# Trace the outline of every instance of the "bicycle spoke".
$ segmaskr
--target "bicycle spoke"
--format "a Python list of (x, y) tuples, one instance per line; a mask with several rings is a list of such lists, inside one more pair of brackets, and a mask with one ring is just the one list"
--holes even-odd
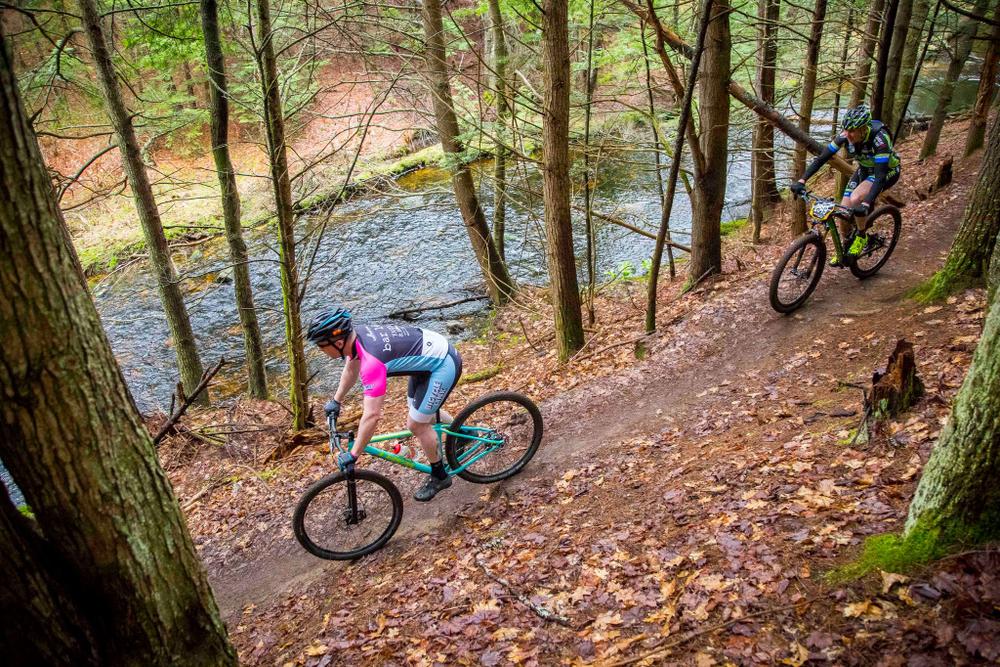
[(452, 469), (469, 481), (480, 483), (495, 482), (510, 476), (522, 468), (533, 455), (538, 446), (541, 436), (541, 419), (536, 406), (524, 397), (514, 394), (499, 394), (484, 398), (465, 411), (455, 423), (455, 430), (460, 435), (449, 436), (448, 450), (449, 461)]
[(303, 527), (310, 540), (318, 546), (329, 551), (348, 552), (361, 549), (375, 541), (385, 532), (393, 518), (393, 501), (383, 488), (367, 480), (355, 479), (329, 486), (315, 496), (309, 504), (303, 516)]
[(491, 440), (500, 440), (499, 444), (491, 446), (476, 440), (463, 440), (458, 448), (458, 456), (460, 461), (475, 459), (470, 467), (478, 474), (489, 475), (508, 468), (519, 460), (531, 443), (531, 432), (532, 424), (530, 416), (523, 406), (506, 402), (486, 406), (475, 414), (475, 424), (469, 424), (473, 428), (463, 427), (463, 431), (475, 437), (484, 437), (484, 433)]
[[(793, 257), (794, 261), (790, 261), (780, 279), (778, 291), (781, 301), (788, 303), (797, 299), (809, 288), (812, 276), (817, 264), (818, 256), (814, 245), (805, 245)], [(808, 259), (804, 269), (799, 268), (807, 254)]]
[(868, 243), (865, 249), (855, 260), (857, 267), (863, 271), (868, 271), (880, 263), (891, 247), (894, 233), (894, 221), (891, 215), (883, 215), (876, 219), (868, 229)]

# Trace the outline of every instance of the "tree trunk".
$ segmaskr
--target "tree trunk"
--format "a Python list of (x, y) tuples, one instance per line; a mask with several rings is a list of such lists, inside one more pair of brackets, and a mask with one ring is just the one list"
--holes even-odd
[[(652, 136), (652, 143), (659, 196), (661, 204), (661, 213), (667, 202), (662, 173), (661, 149), (666, 150), (661, 138), (653, 94), (653, 85), (647, 45), (645, 37), (645, 22), (640, 19), (640, 35), (642, 41), (647, 98), (650, 116), (650, 128)], [(670, 236), (669, 215), (667, 217), (663, 234), (668, 258), (669, 273), (672, 281), (676, 276), (676, 265)], [(650, 268), (654, 275), (658, 275), (658, 265)]]
[[(933, 116), (921, 147), (919, 159), (923, 160), (935, 154), (949, 106), (953, 96), (955, 85), (968, 58), (975, 38), (979, 22), (971, 18), (966, 17), (961, 22), (951, 40), (951, 49), (952, 57), (942, 86), (937, 96), (937, 102)], [(977, 0), (973, 11), (978, 15), (984, 15), (990, 0)]]
[(185, 60), (182, 63), (182, 73), (186, 90), (188, 95), (190, 98), (189, 107), (194, 109), (198, 107), (198, 98), (196, 93), (192, 71), (189, 62)]
[(987, 288), (988, 294), (987, 303), (993, 303), (997, 292), (1000, 287), (1000, 241), (1000, 232), (998, 232), (998, 237), (994, 241), (994, 246), (991, 260), (989, 265), (987, 277)]
[(4, 648), (5, 663), (14, 667), (33, 667), (37, 665), (91, 665), (96, 667), (101, 664), (94, 638), (84, 618), (67, 592), (71, 582), (64, 581), (62, 564), (52, 556), (32, 520), (26, 517), (13, 505), (4, 486), (0, 483), (0, 548), (5, 557), (0, 561), (0, 576), (4, 577), (5, 586), (0, 587), (0, 608), (5, 620), (0, 626), (0, 643)]
[(543, 123), (543, 182), (544, 212), (547, 243), (547, 258), (551, 287), (551, 297), (555, 315), (556, 336), (559, 360), (566, 360), (584, 344), (580, 300), (573, 246), (570, 201), (569, 155), (568, 151), (570, 79), (568, 36), (568, 11), (567, 0), (544, 0), (542, 33), (544, 81)]
[(478, 200), (470, 169), (463, 159), (463, 147), (459, 139), (459, 127), (452, 100), (445, 52), (444, 33), (439, 0), (423, 0), (423, 7), (427, 75), (431, 89), (438, 133), (442, 146), (452, 170), (452, 184), (460, 211), (476, 257), (478, 261), (492, 302), (497, 305), (505, 303), (513, 294), (513, 285), (506, 267), (489, 232), (483, 211)]
[[(593, 63), (594, 37), (594, 0), (590, 0), (589, 5), (585, 94), (584, 141), (583, 148), (584, 167), (583, 172), (583, 189), (586, 229), (586, 245), (587, 287), (586, 307), (589, 324), (593, 325), (595, 321), (594, 297), (596, 288), (596, 234), (593, 222), (593, 206), (590, 176), (590, 134), (592, 114), (593, 96), (597, 79), (597, 71)], [(648, 59), (644, 59), (647, 73), (647, 90), (650, 94), (648, 75)], [(646, 50), (644, 32), (640, 29), (640, 37), (643, 42), (643, 49)], [(655, 127), (655, 118), (650, 118), (651, 125)], [(660, 178), (659, 172), (657, 172), (658, 183)]]
[(503, 17), (498, 0), (488, 0), (493, 48), (494, 91), (495, 97), (494, 107), (496, 116), (495, 131), (496, 138), (494, 152), (494, 200), (493, 237), (496, 251), (502, 262), (506, 262), (505, 253), (505, 227), (507, 200), (506, 162), (508, 158), (507, 146), (510, 139), (508, 128), (508, 119), (512, 114), (507, 94), (508, 90), (507, 72), (508, 56)]
[[(930, 45), (933, 41), (938, 14), (942, 5), (941, 0), (939, 0), (935, 5), (933, 14), (930, 19), (924, 41), (919, 56), (916, 61), (910, 83), (905, 96), (900, 103), (902, 109), (908, 110), (911, 99)], [(900, 135), (903, 122), (903, 116), (898, 116), (895, 127), (892, 133), (893, 140), (896, 141)]]
[(200, 4), (208, 73), (211, 84), (209, 97), (210, 105), (212, 152), (220, 185), (225, 229), (234, 273), (234, 285), (237, 308), (243, 332), (247, 364), (249, 393), (253, 397), (263, 399), (268, 397), (263, 344), (253, 299), (246, 246), (242, 234), (239, 193), (228, 147), (229, 113), (227, 83), (219, 26), (216, 0), (201, 0)]
[(989, 142), (983, 157), (978, 178), (968, 200), (962, 224), (956, 236), (943, 268), (933, 279), (931, 296), (939, 296), (982, 280), (986, 275), (1000, 227), (1000, 113), (994, 117), (990, 131)]
[(880, 36), (875, 82), (872, 97), (872, 113), (874, 118), (883, 119), (883, 106), (886, 87), (889, 77), (889, 62), (894, 34), (901, 26), (896, 24), (896, 18), (901, 0), (887, 0), (888, 4), (885, 9), (884, 23), (885, 27)]
[[(23, 517), (4, 493), (0, 493), (0, 574), (5, 582), (0, 593), (0, 637), (5, 665), (236, 665), (236, 660), (178, 506), (110, 348), (68, 236), (41, 154), (20, 100), (6, 38), (0, 37), (0, 396), (0, 455), (35, 517)], [(97, 21), (95, 8), (84, 6), (84, 21)]]
[(994, 8), (993, 16), (994, 24), (981, 71), (976, 101), (967, 136), (965, 155), (968, 156), (983, 146), (990, 105), (995, 95), (997, 74), (1000, 61), (1000, 1)]
[[(827, 0), (816, 0), (811, 23), (811, 28), (804, 67), (802, 91), (799, 107), (800, 120), (799, 127), (803, 134), (809, 135), (811, 124), (811, 116), (814, 104), (819, 54), (827, 5)], [(805, 202), (797, 198), (794, 203), (792, 222), (792, 234), (798, 236), (806, 231), (806, 217)], [(806, 147), (798, 143), (795, 149), (793, 163), (793, 173), (800, 175), (804, 173), (806, 168)]]
[(913, 79), (915, 66), (920, 49), (923, 30), (930, 8), (930, 0), (914, 0), (900, 65), (898, 79), (891, 109), (893, 123), (890, 127), (896, 128), (904, 118), (909, 96), (909, 90)]
[[(673, 89), (675, 103), (679, 102), (685, 97), (686, 93), (684, 86), (665, 48), (664, 30), (656, 30), (656, 50)], [(705, 161), (701, 147), (697, 129), (693, 122), (687, 126), (686, 135), (687, 141), (691, 151), (691, 161), (695, 172), (704, 170)], [(646, 9), (645, 14), (636, 12), (639, 17), (645, 21), (653, 22), (654, 26), (660, 24), (653, 5), (653, 0), (646, 0)], [(687, 57), (691, 57), (690, 53), (686, 53)]]
[[(774, 162), (774, 127), (763, 118), (758, 118), (754, 126), (752, 162), (752, 189), (751, 216), (753, 227), (753, 242), (758, 243), (763, 222), (772, 204), (780, 200), (780, 195), (776, 186)], [(773, 107), (775, 91), (775, 68), (777, 56), (777, 33), (780, 16), (780, 0), (758, 0), (758, 18), (761, 24), (758, 34), (758, 91), (764, 103)]]
[(693, 283), (705, 275), (721, 272), (721, 215), (725, 199), (728, 165), (729, 96), (727, 90), (731, 72), (731, 44), (729, 24), (730, 6), (728, 0), (722, 0), (713, 4), (706, 36), (702, 64), (699, 74), (699, 113), (701, 146), (705, 161), (705, 170), (697, 174), (692, 205), (692, 235), (689, 280)]
[[(850, 5), (845, 26), (844, 37), (840, 61), (837, 88), (835, 95), (832, 123), (833, 132), (836, 132), (839, 126), (839, 118), (842, 95), (842, 89), (845, 81), (844, 74), (846, 70), (855, 13), (853, 5)], [(837, 193), (843, 192), (846, 182), (847, 175), (838, 172), (836, 181), (837, 185)]]
[[(973, 544), (1000, 537), (1000, 486), (996, 482), (1000, 474), (1000, 307), (995, 293), (983, 332), (966, 377), (955, 399), (949, 419), (925, 467), (910, 507), (904, 533), (906, 539), (939, 549), (956, 543)], [(994, 162), (991, 171), (998, 171)]]
[(861, 51), (859, 55), (858, 65), (853, 83), (854, 88), (849, 106), (853, 108), (859, 105), (865, 98), (871, 69), (872, 59), (879, 33), (885, 0), (873, 0), (870, 10), (866, 29), (862, 41)]
[[(82, 21), (89, 40), (99, 83), (104, 97), (106, 110), (115, 132), (122, 157), (123, 165), (143, 230), (149, 256), (150, 267), (156, 278), (161, 299), (174, 347), (181, 379), (185, 392), (192, 392), (200, 381), (204, 369), (197, 351), (194, 335), (183, 299), (156, 203), (141, 154), (130, 114), (124, 105), (109, 51), (100, 22), (100, 17), (95, 0), (79, 0)], [(197, 401), (202, 404), (208, 404), (208, 396), (206, 391)]]
[(847, 57), (851, 50), (851, 31), (854, 25), (854, 7), (852, 4), (847, 11), (847, 23), (844, 24), (844, 44), (840, 52), (840, 62), (837, 69), (838, 73), (837, 80), (837, 91), (833, 97), (833, 119), (830, 124), (835, 132), (840, 124), (840, 98), (843, 91), (845, 78), (844, 73), (847, 66)]
[(301, 305), (295, 247), (293, 206), (284, 132), (284, 122), (270, 16), (269, 0), (257, 0), (257, 58), (264, 100), (264, 116), (272, 186), (274, 191), (279, 233), (280, 271), (285, 321), (286, 348), (289, 365), (289, 388), (293, 430), (305, 429), (309, 409), (306, 382), (306, 368), (301, 327)]
[[(668, 242), (669, 224), (683, 152), (685, 130), (690, 119), (693, 96), (700, 67), (701, 58), (705, 50), (705, 42), (711, 20), (713, 0), (704, 0), (700, 13), (700, 23), (698, 29), (698, 35), (680, 111), (666, 193), (662, 201), (661, 223), (656, 238), (647, 287), (647, 308), (645, 322), (645, 329), (648, 334), (656, 330), (656, 322), (658, 275), (664, 244)], [(698, 174), (703, 172), (703, 167), (697, 167)], [(650, 14), (653, 14), (652, 3), (649, 3)]]
[(888, 129), (894, 127), (896, 118), (893, 113), (895, 106), (895, 97), (899, 79), (903, 55), (907, 40), (913, 9), (913, 0), (900, 0), (895, 19), (888, 56), (886, 75), (883, 90), (883, 96), (878, 116)]

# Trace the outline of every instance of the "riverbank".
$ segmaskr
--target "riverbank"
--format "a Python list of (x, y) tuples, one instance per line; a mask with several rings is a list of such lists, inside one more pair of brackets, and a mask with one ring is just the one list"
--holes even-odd
[[(295, 215), (302, 215), (330, 208), (355, 197), (374, 192), (387, 183), (419, 169), (441, 165), (445, 157), (439, 144), (433, 144), (391, 159), (371, 160), (355, 178), (346, 181), (347, 171), (327, 175), (330, 181), (338, 184), (298, 199), (294, 205)], [(106, 211), (87, 227), (71, 226), (71, 232), (86, 276), (94, 278), (113, 270), (122, 263), (144, 255), (145, 242), (138, 224), (115, 224), (112, 220), (117, 215), (131, 219), (128, 207), (129, 201), (121, 201), (122, 208)], [(172, 249), (177, 250), (192, 247), (224, 235), (217, 184), (205, 182), (190, 186), (188, 191), (175, 192), (165, 202), (160, 198), (165, 233)], [(252, 230), (272, 222), (274, 215), (265, 193), (242, 182), (243, 230)], [(187, 199), (202, 201), (193, 219), (182, 203)], [(237, 178), (238, 182), (247, 180), (246, 176)], [(213, 202), (207, 207), (203, 201)]]
[[(397, 132), (399, 138), (392, 148), (333, 163), (312, 165), (307, 185), (293, 189), (295, 215), (323, 215), (351, 199), (395, 190), (395, 184), (406, 176), (425, 169), (432, 175), (447, 168), (447, 158), (432, 131)], [(213, 169), (204, 156), (196, 159), (163, 151), (153, 162), (160, 177), (153, 185), (170, 248), (182, 252), (225, 235), (218, 188)], [(77, 252), (87, 277), (98, 278), (132, 260), (144, 258), (145, 240), (134, 214), (134, 205), (123, 183), (118, 183), (117, 191), (99, 199), (84, 209), (71, 208), (67, 218)], [(249, 232), (274, 222), (273, 198), (263, 154), (253, 145), (234, 144), (234, 161), (237, 165), (237, 186), (240, 191), (243, 229)], [(648, 114), (632, 111), (596, 115), (591, 126), (591, 141), (595, 151), (607, 142), (613, 154), (625, 145), (640, 155), (649, 151), (642, 146), (650, 129)], [(467, 140), (463, 157), (469, 165), (492, 158), (494, 147), (490, 138), (481, 133)], [(538, 146), (533, 139), (522, 139), (518, 151), (530, 159), (538, 158)], [(661, 132), (669, 129), (676, 120), (668, 111), (656, 120)], [(577, 117), (570, 126), (576, 140), (582, 138), (582, 120)], [(516, 173), (518, 158), (512, 158), (508, 170)]]

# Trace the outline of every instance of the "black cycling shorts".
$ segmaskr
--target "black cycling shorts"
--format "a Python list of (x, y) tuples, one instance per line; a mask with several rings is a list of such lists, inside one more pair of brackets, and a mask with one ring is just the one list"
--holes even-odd
[[(859, 167), (851, 177), (843, 193), (843, 197), (849, 197), (858, 186), (865, 180), (869, 180), (874, 181), (874, 169), (863, 167)], [(898, 166), (890, 170), (882, 187), (881, 192), (886, 191), (896, 184), (901, 174), (901, 167)]]

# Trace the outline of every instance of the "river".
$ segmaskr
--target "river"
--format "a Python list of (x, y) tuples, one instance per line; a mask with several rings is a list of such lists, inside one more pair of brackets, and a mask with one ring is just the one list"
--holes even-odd
[[(359, 320), (379, 320), (400, 309), (459, 300), (482, 293), (482, 278), (444, 171), (425, 169), (401, 178), (395, 192), (359, 198), (334, 209), (316, 251), (314, 268), (302, 307), (305, 323), (320, 309), (334, 303), (348, 306)], [(110, 340), (136, 402), (143, 412), (167, 409), (176, 378), (175, 360), (153, 280), (142, 265), (94, 285), (96, 302)], [(208, 242), (192, 252), (175, 254), (179, 271), (201, 277), (185, 282), (189, 310), (201, 355), (207, 366), (223, 355), (231, 362), (228, 378), (238, 377), (244, 356), (231, 282), (216, 281), (227, 265), (226, 246), (222, 239)], [(277, 385), (285, 372), (282, 304), (273, 230), (265, 228), (248, 234), (252, 283), (268, 357), (268, 373)], [(594, 208), (655, 230), (660, 205), (655, 175), (643, 162), (625, 165), (619, 162), (599, 170)], [(547, 280), (540, 201), (531, 206), (514, 204), (508, 209), (506, 250), (513, 278), (519, 283), (542, 284)], [(605, 280), (628, 261), (638, 273), (652, 251), (652, 241), (611, 224), (598, 225), (598, 272)], [(468, 335), (468, 317), (485, 312), (485, 302), (472, 302), (421, 317), (419, 325), (450, 332), (453, 339)], [(731, 156), (725, 220), (745, 216), (749, 189), (749, 166), (745, 154)], [(310, 371), (320, 371), (310, 387), (321, 394), (333, 390), (337, 377), (334, 367), (312, 348), (308, 352)], [(680, 233), (689, 230), (690, 210), (687, 195), (680, 194), (675, 200), (674, 224)], [(300, 251), (300, 266), (307, 264), (319, 219), (302, 219), (298, 226), (299, 235), (313, 234)], [(532, 168), (518, 179), (521, 185), (540, 191), (540, 178)], [(574, 214), (578, 257), (584, 254), (583, 216)], [(488, 217), (493, 213), (489, 186), (479, 192)], [(223, 383), (223, 393), (239, 391), (239, 382)]]

